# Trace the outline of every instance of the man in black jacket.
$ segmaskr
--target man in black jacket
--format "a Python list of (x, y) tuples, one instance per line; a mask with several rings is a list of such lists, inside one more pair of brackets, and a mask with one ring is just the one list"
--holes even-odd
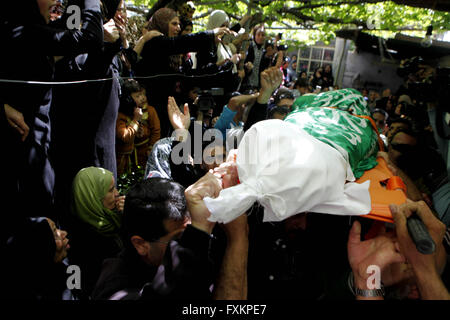
[(214, 223), (207, 221), (208, 212), (202, 200), (202, 196), (218, 194), (221, 188), (219, 180), (212, 174), (208, 173), (194, 185), (187, 189), (185, 198), (183, 187), (177, 183), (167, 179), (159, 178), (148, 179), (134, 186), (128, 193), (124, 210), (123, 222), (124, 250), (117, 258), (105, 260), (102, 272), (92, 295), (92, 299), (128, 300), (190, 297), (203, 299), (213, 297), (209, 289), (213, 282), (212, 264), (209, 259), (209, 250)]

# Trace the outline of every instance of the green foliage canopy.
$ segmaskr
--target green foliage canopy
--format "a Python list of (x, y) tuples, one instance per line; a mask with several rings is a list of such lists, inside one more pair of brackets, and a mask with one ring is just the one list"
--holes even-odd
[[(260, 12), (264, 21), (268, 27), (269, 33), (275, 34), (282, 31), (285, 39), (291, 39), (285, 43), (309, 45), (319, 41), (328, 42), (335, 38), (335, 31), (342, 29), (361, 29), (378, 36), (389, 37), (398, 32), (423, 37), (428, 25), (433, 24), (434, 34), (450, 30), (450, 12), (432, 10), (432, 8), (419, 8), (398, 4), (392, 1), (380, 0), (302, 0), (293, 1), (247, 0), (228, 1), (210, 0), (194, 0), (197, 9), (194, 15), (195, 31), (203, 30), (208, 18), (208, 13), (216, 9), (221, 9), (227, 12), (231, 18), (237, 20), (249, 12), (253, 14)], [(128, 2), (137, 6), (152, 7), (157, 3), (167, 3), (171, 1), (157, 0), (133, 0)], [(423, 0), (423, 6), (429, 6), (430, 1)], [(410, 1), (416, 3), (421, 1)]]

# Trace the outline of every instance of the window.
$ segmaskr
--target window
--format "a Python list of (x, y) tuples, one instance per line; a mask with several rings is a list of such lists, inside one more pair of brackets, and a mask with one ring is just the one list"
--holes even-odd
[(304, 47), (299, 49), (298, 55), (299, 59), (298, 66), (298, 72), (306, 71), (309, 77), (313, 74), (315, 70), (328, 64), (332, 64), (334, 57), (334, 48), (330, 47), (320, 46), (315, 46), (313, 47)]

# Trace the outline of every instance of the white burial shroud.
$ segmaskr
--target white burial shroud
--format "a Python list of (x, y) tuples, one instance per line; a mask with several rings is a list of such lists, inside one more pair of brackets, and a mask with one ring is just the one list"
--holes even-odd
[(341, 215), (361, 215), (368, 214), (371, 209), (370, 195), (368, 189), (371, 181), (360, 184), (356, 183), (353, 173), (349, 164), (339, 152), (332, 147), (316, 139), (294, 124), (277, 120), (267, 120), (256, 123), (245, 134), (239, 146), (236, 161), (241, 184), (222, 190), (217, 198), (205, 197), (204, 201), (211, 214), (209, 220), (214, 222), (227, 223), (233, 220), (245, 212), (257, 201), (265, 208), (264, 221), (280, 221), (299, 213), (306, 212), (311, 212)]

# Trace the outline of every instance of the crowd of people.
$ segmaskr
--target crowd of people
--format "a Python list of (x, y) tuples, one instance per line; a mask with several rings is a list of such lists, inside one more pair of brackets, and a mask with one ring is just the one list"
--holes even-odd
[[(394, 174), (401, 177), (407, 187), (408, 202), (389, 207), (395, 223), (384, 227), (369, 219), (307, 212), (301, 212), (280, 222), (264, 222), (264, 206), (255, 203), (248, 212), (239, 212), (239, 218), (225, 224), (210, 222), (210, 213), (203, 199), (217, 197), (222, 190), (239, 184), (235, 152), (246, 131), (258, 122), (270, 119), (284, 119), (290, 113), (297, 98), (337, 90), (331, 65), (324, 65), (309, 75), (298, 71), (296, 58), (278, 46), (279, 36), (271, 38), (264, 25), (249, 15), (234, 24), (223, 10), (215, 10), (209, 16), (206, 30), (194, 33), (192, 20), (195, 7), (190, 1), (177, 8), (160, 8), (145, 22), (137, 35), (130, 35), (125, 0), (69, 0), (81, 8), (81, 25), (69, 29), (70, 13), (60, 10), (57, 0), (25, 0), (19, 12), (10, 1), (0, 15), (0, 33), (6, 46), (0, 53), (0, 79), (9, 80), (0, 84), (0, 136), (4, 138), (4, 177), (0, 188), (8, 207), (1, 225), (4, 282), (2, 299), (73, 300), (233, 299), (449, 299), (450, 267), (447, 262), (450, 252), (450, 170), (448, 142), (439, 131), (450, 132), (450, 125), (429, 102), (424, 108), (411, 83), (411, 73), (395, 94), (388, 88), (382, 92), (359, 88), (387, 151), (379, 153)], [(435, 253), (427, 255), (419, 253), (408, 231), (407, 220), (413, 213), (420, 217), (436, 245)], [(145, 168), (143, 176), (123, 194), (119, 194), (117, 183), (122, 176), (136, 173), (136, 168)], [(368, 266), (380, 267), (382, 288), (369, 287)], [(81, 279), (72, 287), (67, 286), (67, 268), (74, 265), (81, 269)], [(436, 118), (444, 123), (437, 129)]]

